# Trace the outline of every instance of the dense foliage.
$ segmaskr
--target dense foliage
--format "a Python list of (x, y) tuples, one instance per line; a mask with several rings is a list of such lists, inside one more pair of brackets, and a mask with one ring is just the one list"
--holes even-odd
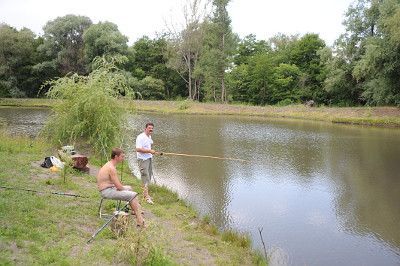
[(231, 28), (227, 8), (229, 0), (210, 0), (211, 8), (201, 9), (203, 0), (188, 0), (184, 15), (185, 22), (182, 29), (162, 33), (155, 40), (144, 36), (128, 47), (128, 38), (119, 32), (117, 25), (110, 22), (93, 23), (88, 17), (68, 15), (48, 22), (44, 27), (44, 35), (38, 37), (28, 29), (17, 30), (5, 24), (0, 24), (0, 97), (40, 97), (39, 89), (45, 81), (71, 73), (87, 76), (93, 68), (92, 61), (96, 56), (121, 56), (126, 59), (118, 67), (123, 69), (127, 84), (144, 99), (170, 99), (187, 98), (200, 101), (239, 102), (261, 105), (270, 104), (284, 105), (312, 100), (318, 104), (345, 106), (360, 105), (400, 105), (400, 0), (357, 0), (349, 7), (344, 19), (345, 31), (330, 48), (317, 34), (309, 33), (302, 36), (291, 36), (279, 34), (267, 40), (259, 40), (252, 34), (240, 40)]
[(94, 62), (95, 69), (87, 76), (75, 74), (47, 82), (50, 88), (46, 96), (55, 99), (63, 99), (54, 108), (54, 114), (49, 120), (43, 132), (58, 144), (65, 145), (73, 144), (78, 140), (82, 140), (86, 141), (94, 147), (95, 151), (104, 156), (107, 156), (111, 147), (118, 143), (123, 122), (124, 111), (117, 99), (122, 94), (127, 96), (131, 95), (131, 91), (127, 85), (126, 80), (123, 74), (115, 65), (119, 59), (111, 58), (114, 61), (108, 61), (103, 57), (97, 57)]

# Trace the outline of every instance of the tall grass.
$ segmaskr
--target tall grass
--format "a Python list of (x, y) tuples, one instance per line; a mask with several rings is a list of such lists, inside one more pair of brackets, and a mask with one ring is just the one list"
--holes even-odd
[(107, 156), (108, 152), (112, 146), (116, 144), (122, 127), (125, 111), (117, 99), (124, 95), (129, 97), (133, 93), (127, 85), (125, 78), (115, 64), (119, 62), (117, 58), (112, 58), (109, 62), (103, 57), (95, 59), (94, 65), (99, 66), (87, 76), (82, 76), (74, 74), (55, 80), (49, 82), (50, 88), (46, 95), (50, 98), (55, 99), (64, 99), (53, 107), (54, 113), (46, 125), (43, 132), (58, 145), (74, 144), (77, 140), (82, 140), (93, 146), (94, 150), (103, 156)]

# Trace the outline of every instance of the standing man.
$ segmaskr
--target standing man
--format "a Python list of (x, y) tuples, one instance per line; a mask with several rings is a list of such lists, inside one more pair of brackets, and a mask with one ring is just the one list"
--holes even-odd
[(140, 171), (142, 183), (143, 195), (146, 202), (150, 204), (154, 204), (152, 199), (149, 194), (148, 187), (150, 183), (151, 177), (153, 176), (152, 165), (152, 159), (153, 155), (158, 153), (154, 150), (150, 148), (153, 143), (151, 136), (153, 132), (154, 124), (150, 122), (145, 125), (144, 132), (138, 135), (136, 139), (136, 148), (138, 164)]
[(111, 160), (106, 163), (99, 171), (97, 178), (97, 185), (102, 197), (105, 198), (125, 201), (129, 202), (131, 208), (136, 216), (137, 225), (143, 228), (144, 227), (144, 220), (142, 216), (141, 207), (137, 198), (136, 199), (137, 193), (132, 191), (131, 186), (123, 186), (120, 181), (117, 175), (116, 165), (124, 160), (125, 155), (122, 149), (118, 148), (113, 148), (111, 155)]

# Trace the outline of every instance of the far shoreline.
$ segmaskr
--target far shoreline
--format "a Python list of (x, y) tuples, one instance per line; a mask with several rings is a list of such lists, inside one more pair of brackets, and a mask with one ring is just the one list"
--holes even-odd
[[(122, 99), (123, 104), (130, 110), (138, 112), (147, 112), (167, 114), (183, 114), (206, 115), (233, 115), (249, 117), (258, 117), (288, 119), (295, 119), (313, 121), (321, 121), (333, 123), (389, 128), (400, 128), (400, 108), (396, 107), (328, 107), (324, 106), (320, 107), (309, 107), (302, 105), (274, 106), (256, 106), (241, 104), (201, 103), (188, 100), (174, 101), (158, 101), (136, 100), (130, 100)], [(55, 100), (43, 98), (31, 98), (27, 99), (15, 98), (0, 98), (0, 106), (5, 107), (49, 108), (55, 105), (59, 100)]]

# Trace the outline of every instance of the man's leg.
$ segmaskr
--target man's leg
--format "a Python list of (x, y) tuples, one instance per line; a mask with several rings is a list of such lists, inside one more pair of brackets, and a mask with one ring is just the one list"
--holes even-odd
[(141, 175), (142, 184), (143, 196), (146, 201), (151, 204), (153, 204), (153, 202), (150, 195), (149, 196), (149, 191), (148, 186), (150, 182), (151, 175), (151, 159), (146, 159), (148, 160), (139, 160), (139, 167)]
[(145, 227), (144, 222), (143, 215), (142, 217), (141, 207), (137, 198), (134, 198), (134, 199), (130, 201), (130, 205), (133, 211), (136, 216), (136, 219), (137, 225), (143, 228)]
[(114, 187), (103, 190), (101, 192), (102, 197), (105, 198), (117, 200), (121, 200), (129, 202), (129, 204), (133, 212), (136, 216), (137, 225), (140, 226), (144, 227), (144, 220), (142, 214), (141, 207), (137, 198), (137, 194), (135, 192), (131, 191), (131, 187), (127, 186), (124, 186), (124, 190), (119, 191)]

